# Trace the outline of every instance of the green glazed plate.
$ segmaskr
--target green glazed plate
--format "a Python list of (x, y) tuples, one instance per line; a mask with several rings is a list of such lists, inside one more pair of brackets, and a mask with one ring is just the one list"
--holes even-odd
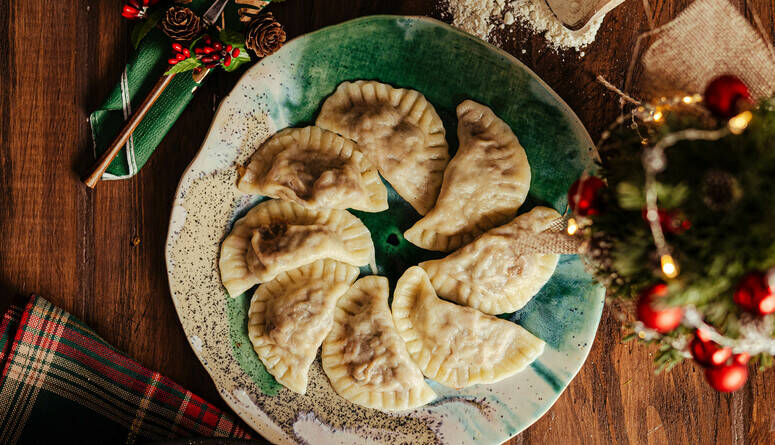
[[(213, 379), (222, 397), (247, 423), (267, 439), (277, 443), (443, 443), (498, 444), (526, 428), (548, 410), (583, 364), (593, 341), (603, 306), (604, 289), (593, 283), (577, 256), (563, 255), (552, 279), (523, 310), (501, 316), (519, 324), (548, 343), (543, 354), (523, 372), (494, 385), (477, 385), (458, 392), (430, 382), (440, 397), (423, 409), (389, 414), (356, 406), (334, 393), (317, 360), (311, 370), (307, 395), (301, 396), (283, 388), (268, 374), (253, 351), (247, 335), (247, 310), (251, 293), (231, 299), (220, 283), (217, 263), (220, 244), (235, 220), (262, 198), (245, 196), (236, 190), (236, 170), (268, 136), (285, 127), (312, 124), (324, 99), (344, 80), (373, 79), (422, 92), (435, 107), (444, 121), (451, 151), (457, 149), (455, 107), (467, 98), (486, 104), (511, 126), (527, 152), (533, 176), (529, 197), (521, 212), (541, 203), (565, 211), (567, 189), (583, 170), (591, 167), (595, 151), (589, 136), (571, 109), (534, 74), (510, 55), (438, 21), (425, 18), (374, 15), (326, 28), (290, 41), (279, 52), (251, 68), (222, 102), (200, 152), (183, 175), (175, 197), (165, 251), (171, 295), (190, 344)], [(408, 266), (438, 255), (407, 244), (400, 234), (420, 217), (390, 188), (390, 210), (376, 214), (356, 213), (372, 232), (380, 274), (387, 276), (392, 284)]]

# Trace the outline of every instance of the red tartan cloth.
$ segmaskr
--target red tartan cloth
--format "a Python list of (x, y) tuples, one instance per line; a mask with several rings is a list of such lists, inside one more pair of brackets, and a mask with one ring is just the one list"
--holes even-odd
[(23, 310), (15, 306), (10, 308), (0, 321), (0, 365), (3, 369), (0, 384), (0, 443), (70, 443), (74, 438), (80, 443), (131, 443), (185, 437), (227, 437), (250, 438), (250, 434), (235, 419), (159, 373), (147, 369), (109, 345), (79, 320), (40, 297), (33, 296)]

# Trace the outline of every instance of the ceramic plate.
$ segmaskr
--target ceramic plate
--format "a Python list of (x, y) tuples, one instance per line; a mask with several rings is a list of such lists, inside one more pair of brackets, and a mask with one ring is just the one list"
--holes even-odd
[[(366, 440), (395, 443), (501, 443), (528, 426), (548, 410), (583, 364), (593, 341), (603, 306), (604, 289), (594, 284), (577, 256), (563, 255), (552, 279), (526, 307), (515, 313), (502, 315), (546, 341), (545, 352), (524, 371), (495, 385), (479, 385), (458, 392), (430, 382), (439, 399), (424, 408), (391, 415), (353, 405), (334, 394), (317, 360), (312, 368), (307, 395), (301, 396), (283, 388), (268, 374), (252, 349), (247, 334), (247, 310), (251, 292), (231, 300), (221, 285), (217, 265), (219, 246), (235, 220), (262, 198), (245, 196), (236, 190), (236, 166), (244, 163), (262, 141), (279, 129), (313, 123), (322, 101), (344, 80), (373, 79), (421, 91), (435, 107), (445, 123), (451, 150), (457, 149), (455, 107), (468, 98), (488, 105), (512, 127), (526, 151), (533, 171), (530, 195), (521, 212), (539, 203), (565, 211), (567, 188), (592, 161), (594, 146), (577, 117), (547, 85), (513, 57), (475, 38), (432, 19), (374, 15), (320, 30), (288, 42), (281, 51), (250, 68), (221, 104), (199, 154), (184, 173), (175, 197), (166, 249), (166, 260), (172, 297), (189, 342), (214, 381), (221, 395), (236, 413), (268, 440), (279, 443), (362, 443)], [(390, 210), (376, 214), (356, 213), (370, 229), (376, 248), (379, 271), (392, 282), (409, 266), (438, 255), (407, 244), (400, 234), (420, 217), (390, 189)]]

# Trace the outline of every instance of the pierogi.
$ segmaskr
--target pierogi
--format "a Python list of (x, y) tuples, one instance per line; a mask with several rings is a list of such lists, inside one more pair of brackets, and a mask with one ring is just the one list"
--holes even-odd
[(346, 399), (361, 406), (383, 410), (401, 410), (419, 407), (434, 399), (436, 395), (426, 383), (418, 367), (412, 362), (403, 340), (396, 330), (388, 305), (388, 281), (385, 277), (369, 276), (358, 280), (337, 303), (334, 318), (334, 327), (322, 344), (322, 366), (336, 392)]
[(355, 143), (332, 132), (313, 126), (302, 128), (291, 128), (280, 131), (265, 142), (252, 156), (247, 166), (240, 171), (237, 187), (245, 193), (258, 194), (291, 201), (308, 208), (319, 209), (353, 209), (372, 212), (382, 211), (388, 209), (387, 190), (379, 177), (377, 170), (357, 148)]
[(459, 148), (444, 172), (441, 190), (437, 201), (433, 209), (403, 234), (405, 238), (419, 247), (437, 251), (451, 251), (472, 241), (475, 237), (493, 227), (503, 224), (514, 216), (526, 197), (530, 186), (531, 174), (526, 153), (511, 129), (487, 107), (467, 99), (457, 107)]
[(234, 224), (233, 228), (222, 244), (219, 264), (222, 281), (230, 296), (236, 297), (256, 284), (271, 280), (281, 273), (313, 262), (320, 259), (329, 258), (356, 266), (363, 266), (370, 263), (374, 255), (374, 248), (369, 231), (358, 218), (346, 211), (330, 209), (322, 210), (307, 209), (292, 202), (277, 200), (269, 200), (258, 204)]
[(397, 192), (403, 198), (421, 215), (426, 214), (436, 201), (441, 185), (443, 172), (449, 160), (449, 155), (444, 126), (433, 106), (418, 91), (396, 88), (379, 82), (358, 80), (354, 82), (343, 82), (323, 104), (316, 122), (317, 126), (333, 131), (356, 142), (359, 148)]
[(404, 339), (411, 357), (427, 377), (446, 386), (457, 389), (480, 383), (495, 383), (522, 370), (543, 352), (545, 343), (517, 324), (481, 312), (472, 308), (457, 305), (438, 298), (424, 270), (417, 265), (408, 269), (397, 282), (392, 305), (392, 312), (396, 328)]
[(519, 216), (507, 224), (490, 230), (479, 237), (473, 243), (466, 245), (442, 259), (427, 261), (419, 264), (427, 273), (434, 288), (439, 296), (490, 314), (511, 313), (523, 307), (546, 283), (552, 276), (559, 260), (559, 254), (549, 253), (535, 253), (531, 246), (539, 234), (560, 218), (560, 214), (551, 208), (537, 207), (529, 212)]

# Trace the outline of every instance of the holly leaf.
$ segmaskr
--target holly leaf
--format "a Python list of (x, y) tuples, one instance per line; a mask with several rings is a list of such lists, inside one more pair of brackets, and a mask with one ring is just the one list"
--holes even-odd
[(146, 16), (145, 20), (139, 22), (132, 28), (130, 39), (134, 49), (137, 49), (143, 38), (157, 25), (161, 18), (162, 14), (161, 8), (155, 8)]
[(227, 29), (224, 29), (219, 32), (218, 38), (222, 43), (236, 47), (240, 47), (244, 46), (245, 38), (244, 34), (239, 32)]
[(194, 49), (200, 40), (202, 40), (205, 35), (206, 34), (201, 34), (195, 39), (191, 42), (189, 46), (189, 51), (190, 49), (191, 53), (194, 53)]
[(230, 66), (223, 66), (224, 70), (228, 72), (234, 71), (244, 64), (251, 61), (250, 56), (247, 50), (243, 46), (233, 45), (241, 51), (237, 57), (233, 57)]
[(185, 59), (170, 67), (170, 69), (164, 74), (166, 75), (175, 74), (188, 71), (194, 70), (195, 68), (204, 66), (200, 60), (195, 57), (190, 57)]

